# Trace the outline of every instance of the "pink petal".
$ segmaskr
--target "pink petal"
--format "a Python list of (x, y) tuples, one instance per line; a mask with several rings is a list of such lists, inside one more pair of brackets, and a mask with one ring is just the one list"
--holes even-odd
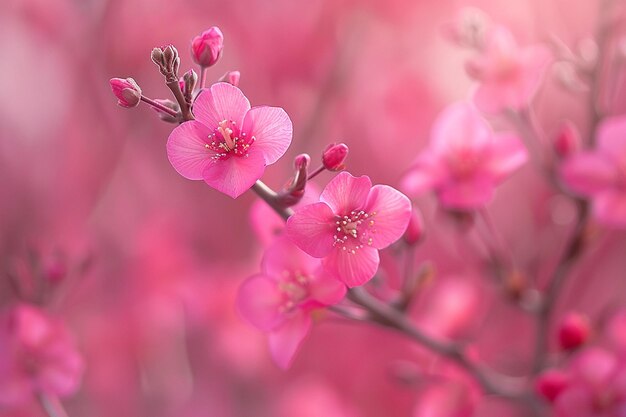
[(608, 226), (620, 228), (626, 228), (626, 191), (616, 189), (604, 192), (599, 194), (593, 198), (593, 212), (598, 221)]
[(608, 118), (598, 127), (598, 146), (601, 152), (610, 157), (620, 166), (626, 169), (626, 116)]
[(526, 163), (528, 156), (527, 150), (524, 145), (515, 135), (503, 134), (495, 137), (491, 148), (490, 157), (487, 163), (487, 171), (496, 178), (493, 179), (497, 182), (502, 180)]
[(563, 180), (569, 188), (578, 193), (587, 196), (596, 194), (605, 190), (613, 186), (617, 178), (618, 173), (614, 165), (603, 155), (598, 153), (584, 152), (580, 152), (567, 159), (562, 165), (560, 171)]
[(269, 345), (272, 356), (275, 362), (280, 368), (285, 369), (289, 368), (293, 360), (295, 354), (309, 330), (311, 325), (311, 320), (310, 315), (304, 312), (300, 311), (279, 327), (269, 334)]
[(378, 268), (379, 262), (379, 257), (378, 250), (367, 246), (364, 246), (353, 253), (349, 250), (343, 250), (336, 248), (325, 258), (322, 261), (324, 268), (339, 280), (343, 282), (349, 287), (353, 287), (365, 284), (368, 281), (374, 276)]
[(278, 287), (278, 282), (274, 278), (259, 274), (249, 278), (240, 286), (237, 296), (237, 307), (242, 317), (258, 328), (264, 331), (269, 331), (281, 324), (284, 318), (279, 309), (283, 300), (282, 294)]
[(340, 173), (331, 180), (321, 193), (320, 200), (328, 204), (334, 213), (341, 215), (347, 215), (353, 210), (362, 208), (366, 201), (369, 192), (372, 186), (370, 178), (366, 176), (355, 177), (345, 171)]
[(209, 150), (205, 147), (209, 135), (212, 131), (209, 127), (197, 121), (189, 121), (180, 125), (173, 130), (169, 136), (167, 143), (167, 153), (169, 161), (178, 173), (184, 177), (191, 180), (199, 180), (203, 179), (203, 171), (210, 162), (212, 157), (215, 153)]
[(404, 191), (412, 195), (419, 195), (440, 185), (448, 176), (445, 167), (440, 161), (438, 156), (428, 151), (424, 151), (417, 159), (402, 178), (400, 188)]
[(365, 210), (370, 216), (370, 220), (375, 223), (368, 229), (368, 237), (372, 239), (371, 246), (377, 249), (383, 249), (400, 238), (407, 228), (411, 215), (411, 203), (407, 197), (403, 194), (391, 187), (386, 185), (376, 185), (370, 191), (365, 208)]
[(331, 277), (320, 268), (317, 273), (314, 280), (311, 281), (309, 286), (310, 298), (324, 305), (334, 305), (344, 298), (346, 291), (346, 286), (341, 282), (335, 278)]
[(250, 104), (248, 100), (240, 89), (228, 83), (221, 82), (212, 85), (209, 89), (202, 90), (196, 99), (193, 105), (193, 112), (197, 120), (203, 123), (209, 127), (211, 131), (218, 127), (219, 123), (224, 120), (229, 120), (235, 122), (238, 126), (242, 126), (244, 117), (250, 108)]
[(293, 130), (292, 122), (286, 112), (282, 108), (274, 107), (263, 106), (253, 108), (246, 113), (243, 123), (243, 131), (247, 132), (248, 136), (254, 136), (256, 139), (253, 146), (259, 149), (263, 154), (267, 165), (273, 164), (285, 153), (291, 142)]
[(264, 253), (263, 259), (261, 264), (263, 272), (268, 275), (278, 277), (282, 275), (284, 271), (299, 271), (307, 275), (311, 275), (320, 265), (319, 259), (312, 257), (300, 249), (288, 239), (285, 237), (279, 237), (268, 247)]
[(466, 150), (480, 151), (491, 142), (492, 131), (488, 123), (482, 117), (476, 108), (468, 102), (463, 101), (448, 106), (437, 118), (433, 126), (431, 136), (431, 146), (436, 155), (444, 156)]
[(450, 182), (439, 189), (438, 194), (441, 205), (446, 208), (453, 209), (467, 210), (479, 208), (491, 201), (494, 191), (494, 184), (490, 177), (483, 175), (476, 175), (474, 177), (454, 182)]
[(286, 231), (288, 238), (304, 251), (313, 257), (320, 258), (326, 256), (333, 248), (333, 236), (335, 228), (335, 215), (326, 203), (319, 202), (304, 207), (296, 211), (287, 221)]
[(249, 152), (246, 157), (233, 156), (226, 159), (213, 161), (205, 167), (203, 174), (203, 178), (206, 183), (212, 187), (234, 198), (236, 198), (251, 187), (263, 174), (265, 167), (265, 163), (261, 152)]

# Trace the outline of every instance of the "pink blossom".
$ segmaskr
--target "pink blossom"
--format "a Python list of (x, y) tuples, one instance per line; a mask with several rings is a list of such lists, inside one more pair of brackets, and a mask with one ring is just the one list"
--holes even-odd
[(588, 317), (584, 315), (575, 312), (571, 312), (564, 317), (559, 326), (558, 331), (558, 336), (559, 346), (565, 350), (570, 350), (578, 348), (589, 340), (591, 333), (591, 325)]
[(287, 234), (298, 246), (310, 255), (322, 259), (322, 263), (327, 271), (350, 287), (361, 285), (370, 280), (377, 271), (379, 263), (378, 250), (386, 247), (400, 238), (406, 229), (411, 216), (411, 204), (407, 197), (390, 186), (382, 185), (373, 186), (368, 176), (354, 177), (346, 172), (342, 172), (327, 184), (320, 197), (320, 202), (303, 207), (287, 220)]
[(217, 83), (200, 93), (192, 107), (197, 120), (185, 122), (173, 130), (168, 139), (167, 150), (169, 160), (178, 173), (190, 180), (203, 180), (210, 186), (234, 198), (240, 195), (254, 184), (262, 175), (266, 166), (274, 163), (284, 154), (292, 140), (292, 124), (290, 118), (282, 108), (263, 106), (251, 108), (248, 100), (238, 88), (228, 83)]
[(480, 82), (474, 94), (474, 101), (479, 109), (486, 112), (494, 113), (508, 109), (516, 110), (524, 107), (529, 104), (539, 85), (544, 71), (550, 58), (549, 51), (543, 46), (535, 45), (527, 47), (519, 47), (510, 31), (501, 25), (488, 32), (485, 46), (480, 55), (467, 62), (467, 70), (470, 76)]
[(44, 312), (33, 306), (22, 304), (13, 308), (3, 317), (2, 328), (0, 328), (0, 405), (15, 405), (30, 401), (39, 393), (61, 396), (71, 395), (78, 389), (83, 371), (83, 361), (63, 324), (51, 318)]
[(133, 78), (122, 79), (120, 78), (112, 78), (109, 82), (113, 93), (118, 99), (118, 105), (122, 107), (129, 108), (135, 107), (139, 104), (142, 94), (142, 90)]
[(214, 65), (222, 55), (224, 38), (222, 33), (219, 28), (214, 26), (205, 31), (200, 35), (195, 37), (192, 41), (191, 47), (192, 57), (197, 64), (203, 67), (208, 67)]
[(320, 261), (304, 253), (285, 238), (278, 238), (265, 252), (261, 266), (262, 272), (247, 279), (240, 288), (237, 299), (237, 306), (242, 316), (252, 324), (260, 329), (269, 333), (269, 345), (274, 360), (283, 370), (289, 367), (296, 352), (302, 341), (308, 333), (311, 325), (311, 315), (314, 310), (337, 303), (344, 297), (346, 288), (340, 282), (326, 277), (321, 268)]
[(626, 117), (618, 117), (605, 120), (599, 127), (597, 134), (598, 141), (597, 146), (594, 150), (580, 152), (565, 160), (561, 168), (561, 175), (567, 186), (580, 195), (591, 199), (594, 217), (601, 223), (613, 227), (626, 228)]
[(429, 190), (435, 190), (441, 203), (445, 208), (467, 210), (479, 208), (491, 200), (497, 185), (526, 162), (528, 153), (519, 139), (508, 133), (494, 133), (487, 122), (470, 103), (461, 102), (452, 105), (445, 109), (435, 122), (431, 134), (430, 146), (420, 154), (402, 180), (402, 188), (408, 193), (416, 195)]

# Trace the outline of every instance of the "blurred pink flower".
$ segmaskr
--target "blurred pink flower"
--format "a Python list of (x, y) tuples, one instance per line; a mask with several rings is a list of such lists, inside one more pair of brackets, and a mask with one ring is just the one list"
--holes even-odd
[(169, 160), (178, 173), (191, 180), (203, 180), (212, 187), (234, 198), (240, 195), (254, 184), (262, 175), (266, 166), (274, 163), (283, 155), (291, 143), (292, 135), (292, 121), (282, 108), (263, 106), (251, 108), (248, 100), (238, 88), (228, 83), (217, 83), (200, 93), (193, 105), (193, 110), (197, 120), (187, 121), (173, 130), (168, 139), (167, 150)]
[(626, 117), (606, 119), (599, 127), (597, 133), (598, 143), (596, 149), (589, 151), (583, 151), (573, 155), (564, 162), (561, 168), (561, 175), (567, 186), (580, 195), (590, 198), (592, 202), (593, 214), (598, 221), (608, 226), (626, 228)]
[(402, 188), (408, 193), (416, 195), (432, 189), (436, 191), (442, 206), (453, 209), (467, 210), (479, 208), (491, 200), (496, 186), (526, 162), (527, 152), (522, 143), (510, 133), (494, 133), (488, 123), (470, 103), (460, 102), (450, 106), (441, 113), (435, 122), (431, 134), (430, 147), (419, 155), (402, 180)]
[(471, 417), (474, 413), (475, 404), (477, 399), (476, 394), (472, 388), (466, 384), (460, 381), (449, 381), (442, 383), (434, 384), (425, 389), (421, 395), (415, 408), (412, 415), (414, 417)]
[(320, 197), (320, 202), (303, 207), (287, 220), (287, 234), (299, 247), (312, 256), (323, 259), (322, 263), (326, 270), (350, 287), (361, 285), (370, 280), (377, 271), (379, 263), (378, 250), (386, 247), (400, 238), (406, 229), (411, 216), (411, 204), (407, 197), (390, 186), (378, 185), (373, 187), (369, 177), (363, 176), (356, 178), (346, 172), (342, 172), (327, 184)]
[(13, 308), (4, 316), (0, 333), (0, 404), (15, 405), (33, 400), (35, 395), (42, 393), (58, 396), (67, 396), (72, 394), (78, 389), (83, 371), (83, 362), (65, 326), (34, 306), (22, 304)]
[(312, 311), (339, 302), (345, 295), (345, 286), (338, 281), (326, 277), (321, 268), (320, 261), (304, 253), (285, 238), (278, 238), (265, 252), (261, 266), (262, 272), (247, 279), (240, 288), (237, 298), (237, 306), (242, 316), (252, 324), (260, 329), (269, 333), (270, 350), (277, 365), (284, 369), (289, 367), (300, 344), (309, 331)]
[(470, 76), (480, 82), (474, 94), (474, 101), (479, 109), (486, 112), (493, 113), (508, 109), (516, 110), (524, 107), (529, 104), (539, 85), (545, 69), (550, 59), (550, 53), (546, 47), (537, 45), (522, 48), (518, 46), (512, 34), (507, 28), (500, 26), (488, 31), (485, 46), (479, 55), (468, 61), (466, 68)]
[(191, 50), (193, 60), (199, 65), (203, 67), (208, 67), (213, 65), (218, 61), (222, 54), (224, 37), (220, 29), (214, 26), (205, 31), (200, 35), (195, 37), (192, 41)]

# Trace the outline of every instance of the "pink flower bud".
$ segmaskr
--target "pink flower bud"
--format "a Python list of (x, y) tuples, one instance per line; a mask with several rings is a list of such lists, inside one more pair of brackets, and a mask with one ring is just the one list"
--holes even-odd
[(142, 92), (135, 80), (131, 78), (124, 79), (118, 78), (112, 78), (110, 81), (110, 85), (113, 92), (118, 99), (118, 105), (122, 107), (129, 108), (136, 107), (139, 103), (141, 98)]
[(325, 169), (332, 171), (342, 171), (345, 167), (344, 162), (347, 156), (349, 149), (347, 145), (343, 143), (337, 144), (330, 144), (324, 151), (322, 157), (322, 161)]
[(554, 149), (557, 155), (562, 158), (565, 158), (579, 151), (581, 147), (581, 140), (579, 132), (575, 125), (568, 121), (564, 121), (560, 127), (554, 142)]
[(297, 155), (294, 159), (294, 167), (298, 170), (308, 167), (308, 166), (310, 162), (310, 157), (308, 154), (304, 153), (303, 154)]
[(586, 343), (589, 338), (591, 331), (591, 326), (588, 318), (581, 314), (573, 312), (565, 316), (558, 329), (558, 338), (559, 346), (564, 350), (572, 350), (577, 348)]
[(552, 403), (567, 386), (569, 382), (568, 376), (563, 372), (556, 370), (548, 370), (537, 378), (535, 385), (536, 392)]
[(192, 40), (191, 49), (193, 60), (202, 67), (209, 67), (215, 64), (221, 56), (223, 48), (223, 35), (219, 28), (214, 26), (205, 31), (199, 36), (196, 37)]
[(240, 76), (240, 72), (238, 71), (229, 71), (224, 74), (218, 81), (221, 82), (226, 82), (231, 84), (235, 86), (239, 86)]
[(414, 245), (420, 242), (424, 234), (424, 223), (422, 215), (420, 211), (415, 207), (413, 207), (411, 217), (406, 231), (403, 237), (404, 241), (409, 245)]

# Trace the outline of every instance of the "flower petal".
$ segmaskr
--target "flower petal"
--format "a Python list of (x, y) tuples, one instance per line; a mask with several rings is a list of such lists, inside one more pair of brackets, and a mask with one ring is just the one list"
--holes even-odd
[(598, 134), (598, 146), (601, 152), (610, 157), (620, 166), (626, 168), (626, 116), (621, 116), (617, 117), (608, 118), (599, 125), (597, 136)]
[(445, 185), (438, 190), (438, 195), (441, 205), (447, 208), (452, 209), (469, 210), (479, 208), (490, 202), (493, 197), (495, 189), (493, 181), (489, 176), (481, 175), (476, 175), (470, 178), (459, 181), (451, 182)]
[(309, 285), (310, 298), (325, 306), (336, 304), (343, 299), (346, 293), (346, 286), (341, 282), (335, 278), (330, 276), (321, 268), (320, 268)]
[(278, 277), (282, 275), (285, 271), (299, 271), (306, 275), (311, 275), (320, 265), (320, 260), (309, 255), (299, 248), (291, 241), (285, 237), (279, 237), (268, 247), (264, 253), (261, 265), (263, 272), (268, 275)]
[(491, 143), (492, 137), (492, 130), (487, 122), (470, 102), (461, 101), (453, 104), (444, 109), (441, 114), (437, 117), (432, 129), (430, 142), (431, 148), (435, 154), (445, 158), (460, 152), (465, 152), (469, 150), (476, 152), (480, 152)]
[(173, 130), (169, 136), (167, 143), (167, 155), (170, 162), (176, 171), (185, 178), (192, 180), (199, 180), (203, 179), (203, 172), (207, 165), (211, 163), (211, 158), (215, 153), (209, 150), (205, 147), (209, 135), (212, 131), (209, 127), (197, 121), (189, 121), (180, 125)]
[(620, 228), (626, 228), (626, 191), (611, 190), (595, 196), (592, 203), (594, 216), (598, 219), (598, 221), (608, 226)]
[(194, 102), (193, 107), (193, 112), (197, 120), (205, 124), (212, 130), (216, 129), (221, 121), (228, 120), (235, 122), (238, 126), (242, 126), (244, 117), (250, 108), (250, 104), (248, 100), (240, 89), (228, 83), (220, 82), (212, 85), (209, 89), (202, 90)]
[(528, 153), (522, 142), (515, 136), (511, 134), (502, 134), (496, 136), (491, 146), (491, 150), (486, 168), (489, 173), (495, 177), (494, 180), (498, 182), (504, 179), (509, 175), (525, 164), (528, 159)]
[(285, 369), (289, 368), (293, 360), (295, 354), (304, 339), (308, 333), (311, 326), (311, 320), (310, 315), (302, 311), (300, 311), (278, 328), (277, 328), (269, 334), (269, 345), (272, 356), (275, 362), (280, 368)]
[(594, 195), (607, 189), (613, 186), (617, 178), (617, 169), (606, 156), (598, 153), (586, 152), (580, 152), (565, 160), (560, 169), (561, 176), (566, 185), (575, 192), (587, 196)]
[(246, 279), (237, 292), (237, 308), (242, 317), (258, 328), (264, 331), (269, 331), (281, 324), (284, 318), (279, 309), (282, 302), (282, 294), (279, 289), (277, 281), (274, 278), (259, 274)]
[(288, 115), (282, 108), (265, 106), (253, 108), (246, 113), (243, 123), (243, 131), (249, 135), (255, 137), (254, 147), (258, 148), (263, 154), (267, 165), (275, 163), (286, 151), (292, 140), (293, 128), (292, 123)]
[(326, 257), (322, 261), (324, 268), (339, 280), (343, 282), (349, 287), (353, 287), (365, 284), (368, 281), (374, 276), (378, 268), (379, 262), (379, 257), (378, 250), (367, 246), (364, 246), (353, 253), (349, 250), (343, 250), (336, 248)]
[(411, 202), (405, 195), (390, 186), (384, 185), (376, 185), (371, 190), (368, 196), (365, 210), (370, 216), (370, 225), (373, 221), (367, 232), (367, 236), (372, 239), (371, 247), (378, 249), (383, 249), (400, 238), (407, 228), (411, 215)]
[(335, 215), (326, 203), (321, 202), (305, 206), (295, 212), (287, 221), (286, 232), (291, 241), (311, 256), (318, 258), (326, 256), (333, 248), (335, 224), (334, 221)]
[(320, 195), (320, 200), (328, 204), (334, 213), (341, 216), (349, 214), (353, 210), (362, 208), (366, 202), (367, 196), (372, 186), (371, 179), (367, 176), (354, 177), (347, 172), (343, 171), (336, 176), (329, 182)]
[(417, 196), (438, 186), (447, 179), (448, 174), (445, 167), (441, 162), (438, 156), (429, 151), (424, 151), (417, 159), (402, 178), (400, 188), (409, 194)]
[(249, 152), (246, 157), (233, 156), (222, 160), (215, 160), (206, 166), (203, 172), (203, 178), (206, 183), (212, 187), (234, 198), (236, 198), (251, 187), (263, 174), (265, 167), (265, 163), (261, 152)]

